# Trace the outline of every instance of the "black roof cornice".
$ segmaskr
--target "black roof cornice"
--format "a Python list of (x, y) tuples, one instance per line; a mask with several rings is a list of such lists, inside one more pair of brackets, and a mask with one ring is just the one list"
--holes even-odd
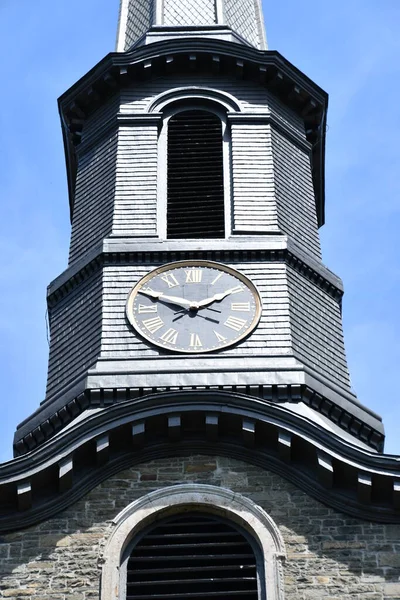
[(128, 467), (161, 457), (194, 454), (214, 454), (234, 457), (277, 473), (326, 505), (352, 516), (377, 522), (400, 523), (400, 491), (397, 483), (400, 476), (400, 465), (398, 457), (379, 454), (362, 445), (358, 446), (331, 431), (326, 430), (303, 414), (297, 414), (284, 405), (263, 399), (258, 400), (237, 392), (225, 392), (217, 390), (159, 393), (90, 411), (36, 450), (0, 466), (0, 531), (10, 531), (34, 524), (52, 517), (79, 499), (104, 480)]

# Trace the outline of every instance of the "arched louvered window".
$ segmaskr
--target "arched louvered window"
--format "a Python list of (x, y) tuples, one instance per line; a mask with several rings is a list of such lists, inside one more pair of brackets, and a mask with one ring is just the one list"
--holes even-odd
[(217, 115), (209, 111), (196, 109), (179, 112), (171, 117), (168, 124), (167, 163), (167, 238), (172, 239), (197, 238), (225, 238), (224, 189), (222, 121)]
[(254, 541), (236, 524), (213, 515), (194, 512), (185, 512), (155, 523), (136, 540), (128, 551), (129, 555), (125, 562), (126, 572), (126, 600), (177, 600), (181, 599), (200, 600), (256, 600), (260, 599), (258, 577), (263, 576), (260, 572), (262, 562), (258, 558), (260, 551)]

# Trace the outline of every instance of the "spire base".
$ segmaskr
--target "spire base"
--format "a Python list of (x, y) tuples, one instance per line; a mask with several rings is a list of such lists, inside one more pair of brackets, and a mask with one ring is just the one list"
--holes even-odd
[(249, 47), (253, 47), (247, 40), (234, 31), (229, 27), (222, 25), (216, 25), (214, 26), (203, 26), (199, 27), (187, 26), (175, 26), (177, 27), (155, 26), (150, 29), (129, 48), (126, 50), (128, 51), (141, 46), (145, 46), (153, 43), (179, 39), (183, 38), (190, 39), (196, 39), (200, 38), (203, 40), (208, 39), (221, 40), (244, 45)]

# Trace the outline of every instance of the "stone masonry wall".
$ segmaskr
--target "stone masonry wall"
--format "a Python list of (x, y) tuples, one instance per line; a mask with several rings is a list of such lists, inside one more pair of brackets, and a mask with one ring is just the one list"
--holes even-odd
[(6, 535), (0, 538), (0, 597), (15, 600), (98, 600), (102, 549), (111, 529), (111, 520), (127, 505), (144, 494), (162, 487), (184, 483), (205, 483), (229, 488), (248, 497), (267, 511), (279, 527), (286, 545), (287, 559), (284, 567), (286, 600), (400, 600), (400, 525), (380, 525), (349, 518), (322, 505), (278, 476), (251, 465), (233, 459), (196, 456), (159, 460), (133, 467), (107, 480), (56, 518), (20, 532)]

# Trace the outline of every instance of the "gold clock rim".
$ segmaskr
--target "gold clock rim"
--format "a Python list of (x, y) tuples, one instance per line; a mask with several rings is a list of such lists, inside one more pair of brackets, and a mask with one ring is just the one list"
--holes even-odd
[[(217, 352), (225, 348), (236, 345), (251, 334), (258, 325), (261, 318), (263, 305), (260, 293), (254, 283), (245, 275), (239, 271), (231, 267), (218, 262), (209, 260), (194, 259), (192, 260), (183, 260), (166, 263), (152, 270), (140, 279), (129, 292), (125, 310), (129, 323), (138, 334), (156, 347), (173, 352), (177, 354), (203, 354)], [(161, 273), (174, 269), (188, 267), (200, 267), (200, 266), (212, 268), (227, 272), (241, 281), (250, 289), (254, 296), (256, 304), (256, 313), (249, 328), (244, 333), (234, 340), (212, 349), (206, 350), (194, 350), (174, 349), (157, 343), (154, 339), (142, 332), (137, 325), (133, 313), (133, 303), (138, 293), (139, 289), (148, 281)]]

